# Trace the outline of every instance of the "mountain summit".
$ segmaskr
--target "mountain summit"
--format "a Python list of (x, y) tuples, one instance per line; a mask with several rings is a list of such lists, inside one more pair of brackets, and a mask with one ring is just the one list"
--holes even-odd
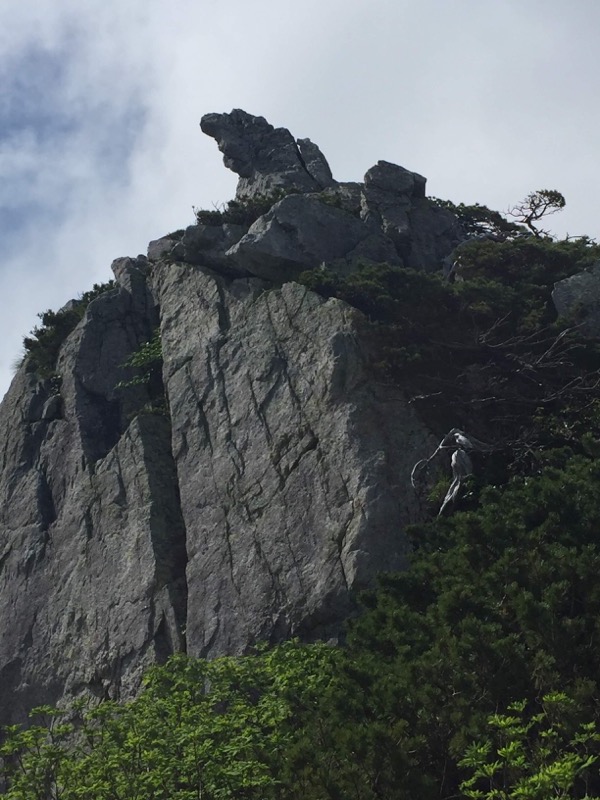
[(324, 267), (346, 277), (361, 265), (384, 263), (436, 272), (463, 236), (455, 215), (425, 198), (425, 178), (394, 164), (380, 162), (367, 171), (363, 183), (336, 182), (319, 147), (242, 111), (204, 116), (201, 129), (217, 141), (226, 165), (240, 175), (236, 197), (221, 211), (197, 212), (197, 224), (149, 243), (148, 256), (117, 259), (112, 266), (116, 281), (41, 317), (43, 323), (26, 342), (29, 351), (0, 408), (0, 608), (0, 716), (3, 722), (23, 719), (29, 707), (90, 691), (99, 697), (128, 697), (137, 690), (144, 668), (178, 650), (202, 657), (243, 651), (256, 641), (337, 636), (357, 589), (371, 584), (378, 571), (403, 568), (408, 547), (403, 530), (421, 514), (409, 481), (412, 464), (437, 443), (398, 387), (384, 382), (373, 369), (365, 315), (340, 300), (324, 298), (296, 282), (302, 272)]

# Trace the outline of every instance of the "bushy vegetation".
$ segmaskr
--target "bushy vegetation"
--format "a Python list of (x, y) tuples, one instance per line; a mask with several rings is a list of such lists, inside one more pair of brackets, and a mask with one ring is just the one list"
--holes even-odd
[(139, 347), (130, 357), (125, 360), (121, 366), (123, 368), (133, 367), (137, 370), (142, 370), (132, 378), (121, 382), (117, 384), (117, 388), (126, 388), (131, 386), (144, 385), (148, 385), (160, 370), (162, 365), (162, 344), (159, 327), (157, 327), (152, 336), (147, 342), (142, 343)]
[(285, 190), (281, 189), (265, 195), (256, 195), (243, 200), (230, 200), (221, 208), (216, 208), (211, 210), (201, 209), (194, 210), (197, 224), (220, 226), (226, 224), (249, 226), (259, 218), (268, 212), (274, 204), (289, 194), (295, 193), (295, 190)]
[(163, 414), (168, 414), (162, 375), (163, 358), (162, 353), (162, 343), (160, 329), (158, 325), (150, 339), (142, 343), (135, 352), (120, 365), (122, 369), (134, 370), (133, 377), (120, 381), (115, 388), (125, 390), (134, 387), (145, 387), (147, 400), (142, 406), (137, 405), (134, 412), (130, 412), (130, 416), (138, 413)]
[[(287, 643), (251, 656), (206, 662), (179, 656), (150, 672), (144, 693), (127, 705), (104, 703), (73, 718), (46, 710), (29, 731), (12, 728), (1, 750), (10, 798), (69, 797), (103, 798), (275, 798), (399, 800), (462, 797), (513, 797), (481, 791), (481, 773), (493, 748), (505, 747), (489, 724), (490, 714), (511, 715), (511, 705), (520, 701), (527, 746), (525, 762), (518, 762), (510, 780), (534, 776), (546, 762), (564, 761), (571, 752), (577, 756), (577, 780), (563, 792), (544, 796), (577, 798), (600, 793), (599, 770), (582, 771), (587, 757), (598, 753), (600, 650), (600, 538), (600, 461), (576, 456), (532, 479), (515, 479), (505, 489), (487, 488), (474, 509), (413, 528), (412, 568), (402, 574), (383, 577), (380, 588), (363, 596), (363, 613), (351, 624), (345, 648)], [(551, 719), (563, 731), (547, 758), (540, 739), (539, 699), (558, 690), (567, 698)], [(491, 787), (511, 776), (493, 769)], [(516, 738), (519, 728), (503, 732)]]
[(598, 773), (600, 738), (595, 722), (583, 722), (585, 711), (563, 692), (555, 692), (544, 695), (535, 713), (527, 713), (525, 701), (512, 703), (508, 708), (508, 713), (491, 715), (488, 722), (490, 737), (471, 745), (459, 765), (472, 771), (472, 775), (460, 785), (465, 797), (475, 800), (493, 800), (500, 797), (509, 800), (542, 800), (586, 795), (587, 800), (599, 800), (589, 794), (591, 783), (598, 784), (594, 777)]
[(478, 204), (469, 205), (462, 203), (456, 204), (451, 201), (430, 196), (429, 200), (436, 205), (452, 212), (457, 217), (464, 232), (468, 237), (483, 234), (491, 234), (502, 238), (518, 236), (522, 234), (525, 229), (517, 224), (509, 221), (498, 212), (490, 209), (486, 206)]
[[(580, 437), (596, 413), (600, 375), (600, 349), (597, 343), (581, 338), (577, 318), (558, 320), (551, 298), (554, 283), (587, 267), (600, 258), (600, 247), (587, 239), (558, 241), (530, 236), (500, 241), (476, 240), (461, 246), (456, 283), (447, 282), (440, 275), (382, 265), (365, 265), (352, 275), (342, 276), (323, 268), (302, 274), (300, 281), (324, 296), (340, 298), (364, 312), (372, 347), (372, 363), (378, 379), (401, 386), (431, 428), (441, 436), (456, 425), (506, 450), (504, 477), (526, 470), (535, 471), (544, 449), (561, 444), (581, 452)], [(501, 480), (497, 470), (493, 480)]]
[(100, 295), (114, 288), (114, 280), (99, 284), (94, 284), (92, 289), (82, 294), (79, 299), (68, 304), (64, 310), (54, 311), (48, 310), (38, 315), (41, 320), (41, 325), (34, 327), (30, 335), (24, 338), (23, 343), (28, 364), (42, 379), (53, 375), (60, 348), (67, 337), (74, 329), (82, 318), (89, 304)]

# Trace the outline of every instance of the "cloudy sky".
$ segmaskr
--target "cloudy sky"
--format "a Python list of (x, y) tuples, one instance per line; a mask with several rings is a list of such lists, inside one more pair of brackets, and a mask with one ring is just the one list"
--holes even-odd
[(597, 210), (600, 73), (600, 2), (594, 0), (403, 0), (233, 0), (1, 0), (0, 15), (0, 396), (6, 389), (25, 334), (35, 325), (37, 312), (60, 305), (111, 275), (110, 264), (115, 257), (145, 253), (148, 241), (193, 222), (192, 206), (210, 208), (233, 197), (237, 178), (224, 168), (214, 141), (202, 135), (197, 124), (203, 113), (243, 108), (320, 145), (338, 180), (358, 180), (380, 158), (428, 176), (428, 194), (504, 210), (534, 189), (556, 188), (566, 196), (567, 208), (548, 222), (557, 236), (587, 234), (600, 240), (600, 219)]

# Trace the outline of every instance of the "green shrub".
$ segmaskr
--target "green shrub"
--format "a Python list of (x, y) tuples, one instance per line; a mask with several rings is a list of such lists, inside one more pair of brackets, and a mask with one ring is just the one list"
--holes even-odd
[(600, 789), (598, 766), (600, 751), (600, 735), (595, 721), (589, 721), (590, 711), (562, 692), (554, 692), (545, 695), (533, 713), (527, 709), (528, 703), (521, 701), (509, 705), (507, 713), (491, 715), (488, 721), (488, 735), (468, 747), (458, 765), (471, 773), (470, 777), (462, 781), (460, 788), (463, 797), (475, 800), (549, 800), (553, 798), (583, 798), (587, 800), (599, 800), (597, 793)]
[[(156, 800), (223, 800), (239, 798), (262, 800), (299, 796), (294, 789), (302, 784), (302, 775), (286, 775), (282, 767), (282, 755), (304, 736), (301, 721), (314, 710), (333, 679), (340, 652), (324, 645), (303, 646), (290, 642), (253, 657), (216, 659), (210, 662), (175, 656), (163, 667), (155, 667), (146, 675), (145, 688), (137, 699), (123, 705), (107, 702), (88, 710), (84, 704), (76, 704), (77, 717), (73, 725), (73, 709), (66, 715), (45, 707), (32, 714), (35, 724), (28, 731), (17, 726), (8, 729), (0, 749), (8, 790), (5, 797), (17, 800), (51, 797), (73, 800), (84, 797), (93, 800), (152, 798)], [(74, 746), (72, 736), (75, 726), (79, 733)]]
[(463, 203), (456, 204), (451, 201), (430, 197), (430, 202), (439, 207), (452, 212), (458, 219), (464, 232), (468, 237), (486, 233), (501, 237), (501, 238), (519, 236), (526, 229), (505, 219), (500, 213), (480, 204), (467, 205)]
[[(451, 285), (439, 275), (385, 265), (360, 265), (351, 275), (340, 275), (327, 268), (303, 272), (299, 281), (324, 296), (341, 298), (364, 313), (371, 368), (378, 380), (398, 385), (416, 407), (427, 425), (439, 436), (458, 426), (497, 446), (497, 455), (487, 463), (487, 477), (497, 483), (520, 471), (538, 471), (540, 449), (570, 447), (581, 453), (580, 428), (597, 429), (596, 385), (600, 379), (600, 348), (597, 342), (585, 340), (568, 320), (558, 318), (550, 296), (555, 282), (581, 270), (600, 259), (600, 247), (587, 239), (554, 242), (548, 239), (530, 237), (501, 242), (480, 240), (461, 245), (459, 279)], [(557, 421), (550, 436), (550, 420)]]
[(134, 368), (137, 374), (116, 384), (115, 389), (125, 390), (134, 387), (143, 387), (147, 390), (141, 394), (134, 394), (133, 407), (129, 408), (128, 415), (129, 419), (139, 415), (158, 415), (169, 416), (169, 411), (162, 376), (162, 345), (159, 326), (157, 327), (152, 336), (147, 342), (142, 343), (136, 351), (119, 366), (124, 369)]
[(197, 224), (220, 226), (224, 224), (232, 224), (246, 226), (250, 225), (270, 210), (274, 204), (289, 194), (296, 193), (296, 190), (285, 190), (281, 189), (265, 195), (258, 195), (241, 201), (235, 200), (229, 200), (225, 206), (211, 210), (194, 210)]
[(145, 371), (128, 380), (119, 382), (115, 388), (124, 388), (141, 385), (148, 385), (152, 379), (160, 370), (162, 366), (162, 345), (160, 331), (158, 326), (149, 341), (141, 344), (137, 350), (120, 365), (123, 368), (133, 367)]
[(31, 368), (41, 378), (51, 377), (54, 372), (57, 358), (62, 344), (84, 316), (85, 311), (92, 300), (115, 287), (115, 282), (112, 280), (102, 284), (94, 284), (92, 289), (84, 293), (64, 310), (56, 312), (49, 310), (38, 314), (42, 324), (34, 328), (29, 336), (24, 338), (23, 343), (27, 362)]

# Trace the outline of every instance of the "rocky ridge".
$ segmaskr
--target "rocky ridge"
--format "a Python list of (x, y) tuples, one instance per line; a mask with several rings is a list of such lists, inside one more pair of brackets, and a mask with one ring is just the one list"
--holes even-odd
[[(117, 259), (113, 264), (117, 287), (91, 301), (81, 322), (62, 344), (52, 376), (40, 376), (26, 359), (0, 407), (0, 721), (21, 720), (30, 707), (89, 692), (101, 697), (127, 697), (137, 690), (143, 669), (179, 649), (201, 657), (240, 652), (256, 641), (336, 636), (352, 607), (352, 591), (371, 583), (378, 571), (402, 568), (407, 554), (404, 527), (420, 515), (408, 478), (417, 453), (428, 451), (434, 441), (400, 391), (373, 379), (362, 314), (338, 300), (321, 298), (294, 281), (303, 270), (321, 265), (348, 272), (365, 260), (437, 270), (462, 236), (454, 216), (426, 200), (424, 177), (383, 161), (368, 171), (363, 184), (335, 182), (319, 147), (242, 111), (204, 116), (201, 129), (216, 139), (226, 165), (238, 173), (237, 205), (272, 196), (272, 204), (252, 222), (230, 222), (226, 215), (151, 242), (146, 256)], [(163, 369), (150, 381), (129, 381), (123, 365), (159, 327)]]

